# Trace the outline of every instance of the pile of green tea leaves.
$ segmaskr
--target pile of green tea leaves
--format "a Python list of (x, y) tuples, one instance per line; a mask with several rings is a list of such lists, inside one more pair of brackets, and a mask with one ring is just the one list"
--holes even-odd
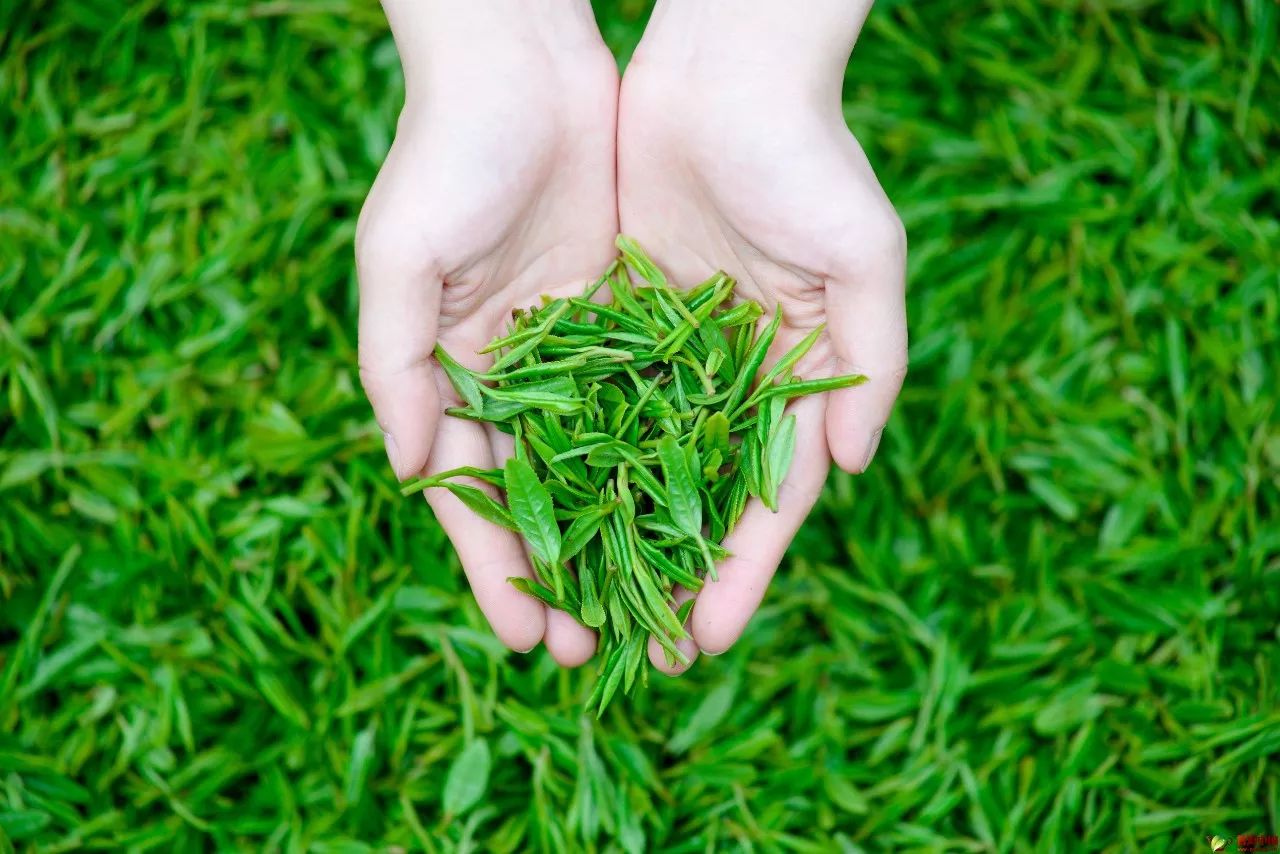
[[(689, 289), (676, 289), (631, 238), (618, 237), (619, 258), (581, 297), (549, 299), (538, 309), (515, 311), (510, 333), (491, 342), (482, 352), (499, 354), (488, 372), (474, 374), (437, 347), (436, 356), (466, 407), (448, 409), (449, 415), (491, 423), (515, 437), (515, 452), (502, 469), (459, 468), (405, 484), (406, 495), (430, 487), (446, 488), (486, 519), (519, 533), (526, 540), (536, 579), (511, 578), (512, 585), (602, 633), (602, 675), (588, 704), (603, 710), (620, 685), (628, 693), (636, 682), (648, 635), (654, 636), (672, 660), (688, 663), (678, 647), (692, 600), (676, 608), (676, 585), (697, 592), (727, 552), (719, 543), (733, 530), (751, 496), (776, 511), (779, 487), (787, 474), (794, 451), (796, 421), (784, 408), (792, 398), (860, 384), (862, 375), (803, 380), (791, 373), (823, 331), (817, 327), (756, 380), (783, 319), (780, 310), (760, 329), (763, 308), (752, 300), (733, 304), (735, 280), (722, 272)], [(506, 494), (504, 507), (464, 478), (486, 481)]]

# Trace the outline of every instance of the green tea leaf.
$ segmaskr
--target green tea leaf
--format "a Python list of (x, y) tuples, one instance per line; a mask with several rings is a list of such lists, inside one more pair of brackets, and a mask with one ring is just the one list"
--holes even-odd
[(682, 605), (677, 612), (677, 619), (682, 625), (686, 625), (690, 615), (696, 603), (696, 599), (691, 598)]
[[(640, 321), (647, 326), (652, 326), (652, 321), (650, 315), (637, 300), (631, 281), (625, 269), (620, 266), (610, 278), (608, 283), (616, 304), (628, 315)], [(656, 340), (649, 339), (651, 342), (650, 346), (656, 346)], [(647, 339), (649, 336), (641, 336)]]
[(754, 302), (743, 302), (726, 311), (715, 319), (716, 325), (722, 329), (755, 324), (763, 315), (763, 311), (760, 305)]
[(475, 513), (488, 521), (513, 531), (520, 531), (509, 510), (501, 506), (491, 497), (478, 488), (450, 481), (442, 481), (431, 486), (446, 489)]
[(689, 468), (684, 450), (673, 436), (665, 436), (658, 442), (657, 449), (665, 480), (667, 503), (673, 521), (679, 529), (690, 536), (700, 536), (702, 524), (701, 500)]
[(596, 535), (603, 519), (611, 513), (617, 506), (617, 501), (604, 504), (583, 513), (576, 518), (565, 532), (559, 555), (560, 561), (566, 561), (571, 559), (579, 553)]
[(641, 668), (647, 644), (645, 637), (637, 633), (626, 642), (627, 649), (624, 659), (625, 675), (623, 687), (624, 692), (629, 692), (635, 683), (636, 675), (642, 672)]
[(489, 372), (493, 373), (500, 372), (524, 358), (533, 351), (550, 332), (556, 321), (567, 313), (572, 306), (570, 301), (560, 301), (541, 321), (538, 326), (528, 332), (518, 345), (509, 350), (496, 360)]
[(410, 495), (428, 488), (440, 485), (443, 481), (462, 476), (469, 476), (483, 481), (500, 488), (504, 488), (505, 482), (503, 470), (499, 469), (480, 469), (475, 467), (465, 466), (438, 473), (434, 475), (405, 483), (400, 489), (402, 495)]
[(633, 269), (642, 280), (656, 287), (666, 288), (667, 284), (667, 278), (648, 256), (632, 238), (620, 234), (616, 239), (615, 244), (620, 251), (624, 262)]
[(441, 366), (450, 382), (461, 398), (473, 409), (478, 412), (483, 412), (483, 398), (482, 385), (471, 372), (453, 359), (438, 343), (434, 351), (435, 358)]
[(868, 381), (868, 377), (861, 375), (843, 375), (837, 377), (809, 380), (795, 380), (789, 383), (769, 387), (760, 397), (760, 402), (777, 397), (788, 400), (807, 395), (832, 391), (861, 385)]
[(708, 491), (704, 489), (704, 495), (706, 499), (704, 503), (707, 520), (707, 525), (711, 539), (717, 541), (724, 538), (726, 531), (726, 523), (721, 509)]
[(478, 375), (480, 379), (508, 383), (532, 379), (539, 379), (551, 376), (568, 375), (587, 365), (591, 357), (585, 353), (568, 358), (500, 371), (494, 370)]
[(766, 452), (765, 469), (765, 493), (762, 497), (766, 505), (774, 512), (778, 511), (777, 501), (779, 488), (788, 473), (794, 453), (796, 426), (796, 415), (790, 414), (782, 419), (777, 429), (770, 437)]
[[(587, 626), (593, 628), (599, 628), (604, 625), (606, 617), (605, 611), (597, 595), (594, 573), (589, 570), (579, 571), (579, 581), (582, 594), (581, 598), (580, 617), (582, 622)], [(597, 519), (597, 530), (599, 524)]]
[(738, 476), (734, 478), (729, 494), (728, 505), (725, 512), (725, 519), (726, 535), (734, 530), (745, 509), (750, 494), (744, 473), (740, 472)]
[(505, 468), (508, 507), (518, 529), (537, 557), (549, 564), (558, 562), (561, 548), (561, 534), (556, 520), (550, 495), (528, 463), (513, 456), (507, 462)]
[(722, 455), (720, 449), (715, 449), (708, 454), (702, 467), (702, 473), (704, 480), (715, 481), (719, 479), (720, 475), (720, 469), (723, 464)]
[(494, 388), (483, 386), (485, 395), (494, 400), (515, 403), (527, 408), (534, 408), (554, 413), (558, 415), (571, 415), (581, 411), (584, 401), (576, 397), (566, 397), (552, 392), (537, 390), (531, 390), (521, 386)]
[(649, 564), (657, 568), (674, 582), (679, 584), (692, 591), (698, 591), (703, 585), (703, 581), (694, 573), (687, 570), (668, 558), (661, 550), (639, 536), (636, 540), (636, 546)]
[(749, 406), (757, 400), (772, 387), (774, 381), (788, 373), (802, 357), (809, 352), (825, 329), (825, 324), (821, 324), (813, 330), (800, 342), (780, 358), (759, 382), (756, 389), (743, 406)]
[(745, 434), (739, 447), (739, 457), (742, 475), (749, 495), (760, 496), (762, 476), (760, 464), (760, 454), (761, 450), (756, 431), (752, 430)]
[(518, 576), (506, 579), (514, 588), (523, 593), (536, 598), (553, 607), (557, 606), (559, 601), (555, 594), (547, 587), (539, 582)]
[(780, 326), (782, 319), (782, 312), (777, 309), (772, 319), (760, 336), (752, 343), (744, 358), (740, 360), (743, 366), (722, 409), (731, 413), (736, 412), (740, 404), (746, 397), (748, 390), (763, 362)]
[(609, 703), (620, 684), (625, 674), (625, 668), (623, 664), (626, 648), (622, 645), (618, 645), (608, 659), (599, 681), (601, 690), (598, 705), (597, 717), (602, 716)]

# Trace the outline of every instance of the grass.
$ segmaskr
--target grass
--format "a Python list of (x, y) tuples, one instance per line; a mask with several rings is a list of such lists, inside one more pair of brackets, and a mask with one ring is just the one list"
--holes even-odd
[[(374, 3), (39, 3), (0, 13), (0, 664), (0, 850), (419, 850), (1200, 851), (1206, 834), (1280, 833), (1280, 392), (1280, 67), (1274, 2), (884, 3), (872, 14), (848, 73), (846, 112), (910, 231), (911, 377), (871, 473), (855, 480), (837, 473), (741, 644), (591, 721), (579, 713), (590, 675), (505, 652), (488, 632), (425, 505), (398, 497), (355, 375), (354, 215), (389, 142), (402, 93), (393, 46)], [(643, 3), (597, 4), (606, 36), (625, 57), (643, 25)]]

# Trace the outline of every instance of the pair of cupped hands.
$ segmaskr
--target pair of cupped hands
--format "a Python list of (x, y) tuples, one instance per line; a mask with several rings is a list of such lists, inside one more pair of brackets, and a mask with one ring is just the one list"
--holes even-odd
[[(821, 492), (832, 462), (855, 474), (869, 466), (905, 374), (904, 231), (841, 113), (844, 68), (869, 4), (813, 0), (807, 18), (786, 2), (730, 0), (660, 4), (622, 80), (585, 2), (573, 0), (462, 4), (384, 0), (406, 78), (406, 102), (393, 144), (361, 212), (356, 241), (360, 294), (359, 373), (399, 479), (466, 466), (498, 468), (512, 452), (512, 439), (487, 425), (444, 416), (459, 401), (432, 354), (437, 342), (467, 367), (482, 371), (493, 358), (476, 352), (503, 330), (513, 308), (535, 305), (543, 295), (577, 295), (611, 263), (618, 231), (634, 236), (676, 283), (695, 284), (721, 268), (738, 279), (738, 294), (784, 314), (775, 349), (783, 352), (821, 323), (826, 331), (795, 373), (809, 378), (856, 371), (870, 377), (865, 385), (798, 401), (796, 455), (774, 514), (754, 499), (725, 545), (732, 554), (698, 595), (682, 648), (689, 659), (726, 651), (743, 632), (792, 538)], [(593, 657), (598, 640), (593, 630), (517, 591), (506, 579), (533, 575), (519, 536), (481, 519), (445, 490), (428, 490), (427, 499), (455, 547), (477, 602), (498, 637), (513, 650), (529, 651), (541, 641), (559, 664), (576, 667)], [(650, 661), (668, 674), (681, 670), (651, 641)]]

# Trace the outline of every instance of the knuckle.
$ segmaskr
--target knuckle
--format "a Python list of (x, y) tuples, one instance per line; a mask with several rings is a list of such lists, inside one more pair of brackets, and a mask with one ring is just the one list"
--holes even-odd
[(907, 252), (907, 234), (901, 219), (891, 206), (885, 204), (881, 210), (869, 215), (865, 213), (847, 227), (846, 238), (836, 242), (838, 248), (832, 262), (837, 272), (854, 281), (892, 279), (900, 278)]
[(385, 241), (385, 229), (382, 225), (384, 217), (376, 183), (362, 205), (357, 217), (354, 241), (355, 254), (358, 266), (365, 266), (375, 255), (376, 246)]
[(880, 263), (900, 263), (906, 257), (907, 245), (907, 234), (901, 219), (894, 209), (890, 208), (869, 222), (865, 230), (863, 243), (869, 255)]
[(889, 209), (888, 216), (889, 221), (888, 226), (891, 232), (891, 236), (893, 247), (901, 255), (905, 257), (908, 246), (908, 236), (905, 225), (899, 214), (893, 209)]
[(365, 219), (364, 213), (358, 222), (355, 243), (355, 255), (358, 269), (366, 274), (383, 269), (394, 269), (410, 266), (412, 260), (411, 245), (400, 229), (386, 223), (385, 219), (374, 214)]
[(389, 210), (371, 194), (358, 216), (354, 244), (354, 251), (358, 276), (362, 288), (377, 286), (380, 281), (394, 278), (403, 281), (419, 281), (439, 267), (439, 261), (430, 250), (430, 240), (411, 222), (411, 218)]

